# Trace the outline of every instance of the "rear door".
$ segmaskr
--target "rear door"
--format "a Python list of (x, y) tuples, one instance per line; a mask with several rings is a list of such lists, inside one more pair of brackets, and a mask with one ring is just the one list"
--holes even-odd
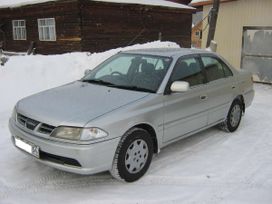
[(207, 98), (209, 109), (208, 120), (208, 124), (210, 125), (218, 123), (220, 121), (224, 120), (227, 115), (230, 106), (234, 97), (234, 93), (237, 88), (232, 72), (224, 62), (215, 55), (204, 54), (206, 55), (201, 55), (201, 59), (205, 71), (207, 76), (207, 94), (208, 100)]
[[(168, 93), (164, 95), (164, 137), (163, 142), (168, 143), (180, 137), (184, 136), (202, 128), (207, 125), (208, 110), (207, 97), (207, 86), (206, 81), (198, 55), (194, 55), (189, 57), (183, 57), (178, 60), (174, 68), (166, 89), (166, 93)], [(190, 88), (187, 92), (181, 93), (170, 93), (170, 85), (175, 81), (186, 81), (190, 84)]]

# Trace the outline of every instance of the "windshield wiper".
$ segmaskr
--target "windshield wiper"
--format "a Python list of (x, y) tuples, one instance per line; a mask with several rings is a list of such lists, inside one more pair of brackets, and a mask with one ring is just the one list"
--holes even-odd
[(140, 87), (136, 86), (122, 85), (117, 85), (110, 82), (105, 81), (96, 79), (84, 79), (86, 80), (82, 80), (82, 82), (92, 83), (96, 84), (103, 85), (111, 87), (124, 89), (131, 90), (141, 91), (146, 92), (155, 93), (155, 91), (150, 89)]
[(96, 84), (109, 86), (113, 85), (114, 87), (115, 83), (114, 85), (113, 83), (101, 80), (93, 79), (85, 79), (81, 81), (83, 82), (92, 83)]
[(114, 87), (124, 89), (139, 91), (154, 93), (155, 93), (155, 91), (150, 89), (140, 87), (136, 86), (121, 85), (113, 85), (110, 87)]

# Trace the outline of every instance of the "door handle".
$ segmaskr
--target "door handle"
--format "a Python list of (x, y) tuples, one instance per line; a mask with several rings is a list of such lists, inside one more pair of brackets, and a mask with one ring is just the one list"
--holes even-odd
[(208, 98), (208, 96), (206, 95), (201, 95), (200, 98), (202, 100), (207, 100)]
[(234, 85), (233, 84), (232, 89), (235, 89), (237, 87)]

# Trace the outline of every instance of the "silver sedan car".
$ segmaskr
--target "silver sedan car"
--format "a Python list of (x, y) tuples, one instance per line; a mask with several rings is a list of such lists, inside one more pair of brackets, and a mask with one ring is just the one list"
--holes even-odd
[(182, 138), (187, 137), (212, 126), (217, 125), (226, 131), (233, 132), (238, 128), (242, 116), (246, 109), (252, 102), (254, 95), (252, 78), (250, 73), (236, 70), (221, 57), (214, 53), (202, 50), (182, 49), (144, 49), (118, 53), (105, 61), (94, 69), (90, 71), (80, 80), (30, 96), (19, 101), (15, 107), (9, 123), (13, 143), (16, 147), (44, 164), (66, 171), (82, 174), (92, 174), (109, 170), (114, 177), (127, 182), (132, 182), (143, 176), (148, 169), (154, 154), (159, 153), (161, 148)]

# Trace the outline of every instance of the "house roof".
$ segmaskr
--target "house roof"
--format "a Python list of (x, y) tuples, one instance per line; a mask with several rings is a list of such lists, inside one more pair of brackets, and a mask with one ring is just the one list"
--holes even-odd
[[(194, 7), (198, 7), (212, 4), (213, 2), (213, 0), (192, 0), (190, 4), (189, 5)], [(223, 3), (233, 1), (238, 1), (236, 0), (220, 0), (220, 3)]]
[(200, 21), (196, 24), (192, 26), (192, 30), (196, 30), (194, 29), (198, 30), (202, 30), (202, 25), (203, 21), (202, 20)]
[[(195, 8), (182, 4), (164, 0), (89, 0), (91, 1), (106, 2), (110, 3), (129, 4), (136, 4), (145, 5), (158, 6), (171, 8), (186, 9), (191, 9), (191, 10), (195, 9)], [(33, 4), (37, 4), (47, 2), (56, 1), (60, 1), (58, 0), (0, 0), (0, 8), (12, 8), (24, 6)]]

